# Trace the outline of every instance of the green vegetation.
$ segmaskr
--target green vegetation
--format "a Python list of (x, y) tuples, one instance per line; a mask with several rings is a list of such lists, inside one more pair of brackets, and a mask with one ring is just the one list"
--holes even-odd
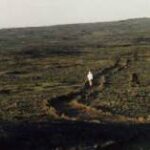
[[(0, 147), (4, 149), (36, 149), (40, 150), (55, 149), (100, 149), (136, 149), (140, 148), (145, 150), (149, 148), (150, 114), (150, 27), (150, 19), (145, 18), (141, 19), (136, 19), (114, 22), (87, 24), (80, 24), (33, 28), (0, 29), (0, 34), (0, 133)], [(94, 74), (93, 88), (90, 88), (86, 80), (86, 74), (90, 68)]]
[[(130, 118), (132, 120), (137, 121), (139, 117), (142, 117), (144, 121), (149, 121), (150, 109), (149, 110), (150, 90), (150, 68), (149, 70), (150, 62), (150, 19), (146, 18), (141, 19), (129, 20), (124, 21), (107, 23), (85, 24), (32, 28), (0, 29), (0, 116), (0, 120), (18, 120), (31, 119), (35, 120), (56, 119), (61, 119), (65, 117), (68, 119), (87, 119), (89, 120), (96, 119), (100, 120), (112, 116), (113, 120), (116, 114), (117, 119), (120, 114), (125, 120)], [(67, 95), (75, 91), (81, 91), (84, 86), (88, 69), (92, 69), (93, 73), (95, 74), (100, 71), (104, 71), (105, 72), (96, 77), (97, 85), (93, 87), (93, 91), (88, 90), (84, 92), (84, 96), (87, 91), (86, 98), (80, 93), (75, 97), (62, 104), (61, 98), (59, 104), (65, 105), (61, 114), (59, 109), (57, 110), (51, 103), (51, 99), (56, 98), (62, 95)], [(94, 111), (93, 117), (88, 113), (86, 114), (92, 117), (85, 116), (80, 116), (84, 110), (73, 110), (78, 112), (71, 118), (72, 105), (75, 105), (74, 101), (84, 106), (86, 112), (89, 106), (89, 109)], [(135, 73), (138, 77), (140, 84), (134, 86), (131, 80), (132, 74)], [(106, 84), (101, 88), (99, 87), (100, 83), (100, 79), (103, 75), (106, 80)], [(111, 69), (117, 62), (118, 64)], [(90, 98), (90, 94), (93, 96)]]

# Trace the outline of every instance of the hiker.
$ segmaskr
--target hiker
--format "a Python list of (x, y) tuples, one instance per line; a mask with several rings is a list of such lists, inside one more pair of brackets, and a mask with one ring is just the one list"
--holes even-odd
[(140, 85), (140, 83), (139, 78), (137, 73), (132, 73), (131, 76), (131, 80), (130, 78), (131, 85), (132, 87)]
[(88, 75), (87, 73), (87, 78), (89, 82), (89, 83), (90, 88), (93, 84), (92, 80), (93, 82), (93, 75), (91, 71), (89, 69)]

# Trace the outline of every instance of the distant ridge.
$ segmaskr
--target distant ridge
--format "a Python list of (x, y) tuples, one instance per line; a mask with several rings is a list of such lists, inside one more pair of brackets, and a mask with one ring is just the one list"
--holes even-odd
[(0, 29), (1, 30), (13, 29), (17, 29), (32, 28), (36, 28), (51, 27), (62, 26), (79, 25), (91, 24), (104, 23), (112, 23), (121, 22), (132, 21), (130, 22), (135, 21), (144, 21), (148, 20), (146, 21), (150, 20), (150, 17), (145, 17), (141, 18), (133, 18), (125, 19), (110, 21), (106, 21), (92, 22), (80, 23), (76, 23), (62, 24), (50, 25), (40, 26), (36, 26), (22, 27), (17, 27), (3, 28), (5, 27), (1, 28)]
[[(8, 50), (15, 51), (27, 49), (27, 47), (33, 47), (32, 49), (39, 51), (43, 50), (50, 51), (54, 51), (58, 50), (59, 52), (63, 50), (67, 51), (71, 49), (72, 51), (81, 49), (89, 47), (95, 47), (99, 48), (106, 47), (122, 46), (143, 45), (150, 45), (150, 18), (138, 18), (134, 19), (130, 19), (118, 21), (110, 22), (89, 23), (75, 24), (61, 25), (41, 27), (14, 28), (10, 29), (0, 29), (0, 51), (6, 51)], [(57, 49), (56, 47), (57, 44)]]

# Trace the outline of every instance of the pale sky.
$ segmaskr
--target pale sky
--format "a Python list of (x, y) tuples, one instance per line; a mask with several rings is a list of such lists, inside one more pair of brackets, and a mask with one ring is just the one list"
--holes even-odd
[(0, 0), (0, 28), (16, 27), (37, 26), (53, 25), (60, 24), (76, 23), (93, 22), (120, 20), (131, 18), (150, 17), (150, 0)]

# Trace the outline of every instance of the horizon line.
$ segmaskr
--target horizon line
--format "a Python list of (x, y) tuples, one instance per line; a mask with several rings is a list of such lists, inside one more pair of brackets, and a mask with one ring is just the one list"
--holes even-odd
[(60, 26), (71, 25), (78, 25), (87, 24), (102, 23), (106, 23), (117, 22), (130, 20), (143, 19), (150, 19), (150, 17), (134, 17), (136, 18), (132, 18), (120, 19), (113, 20), (103, 21), (98, 21), (84, 22), (76, 22), (72, 23), (74, 22), (70, 23), (63, 23), (65, 24), (61, 23), (63, 24), (59, 23), (61, 24), (57, 23), (59, 24), (45, 25), (38, 25), (36, 26), (37, 25), (29, 26), (21, 26), (7, 27), (0, 27), (0, 30), (5, 30), (14, 29), (18, 29), (31, 28), (35, 28), (50, 27)]

